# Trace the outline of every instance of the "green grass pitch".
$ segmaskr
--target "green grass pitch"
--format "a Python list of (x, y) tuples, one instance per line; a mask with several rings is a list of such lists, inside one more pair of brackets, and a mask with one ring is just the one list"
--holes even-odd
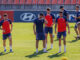
[(42, 48), (43, 50), (42, 43), (40, 40), (39, 47), (39, 52), (40, 50), (39, 54), (36, 55), (34, 54), (35, 50), (35, 43), (36, 39), (35, 41), (35, 35), (33, 33), (33, 24), (31, 23), (14, 23), (13, 26), (12, 38), (13, 40), (13, 50), (14, 52), (13, 53), (9, 53), (9, 42), (7, 39), (7, 52), (5, 53), (3, 52), (2, 39), (2, 32), (0, 29), (0, 52), (2, 52), (2, 54), (0, 54), (0, 60), (61, 60), (61, 57), (67, 57), (68, 59), (69, 60), (80, 60), (80, 40), (75, 40), (74, 36), (76, 36), (76, 35), (74, 31), (74, 29), (73, 29), (75, 24), (74, 23), (70, 23), (70, 28), (71, 34), (69, 34), (71, 35), (67, 34), (67, 40), (66, 38), (67, 42), (67, 52), (65, 53), (63, 53), (64, 52), (63, 49), (64, 51), (63, 42), (62, 42), (62, 53), (61, 53), (59, 54), (55, 54), (57, 53), (59, 48), (58, 47), (58, 40), (56, 40), (57, 38), (56, 39), (56, 35), (55, 33), (54, 43), (54, 47), (51, 51), (50, 48), (50, 40), (48, 36), (48, 49), (47, 47), (48, 53), (42, 53)]

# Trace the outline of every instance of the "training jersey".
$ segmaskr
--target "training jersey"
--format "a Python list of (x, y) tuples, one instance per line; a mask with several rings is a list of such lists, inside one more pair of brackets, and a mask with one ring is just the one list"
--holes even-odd
[(4, 21), (3, 19), (0, 23), (0, 26), (2, 26), (3, 32), (3, 34), (6, 34), (11, 33), (10, 28), (10, 24), (12, 24), (12, 21), (8, 19)]
[[(80, 16), (80, 12), (78, 12), (80, 11), (76, 12), (76, 17), (78, 17)], [(80, 18), (77, 18), (76, 21), (76, 22), (80, 22)]]
[(38, 18), (34, 20), (34, 22), (36, 25), (36, 32), (39, 33), (43, 33), (44, 31), (44, 26), (43, 28), (44, 20), (45, 19), (41, 19), (41, 20)]
[(65, 9), (63, 12), (63, 15), (67, 18), (68, 13)]
[(55, 19), (54, 15), (52, 14), (48, 15), (48, 14), (45, 15), (45, 19), (46, 19), (48, 23), (44, 25), (47, 27), (51, 27), (51, 26), (53, 23), (53, 19)]
[(66, 24), (67, 18), (65, 16), (61, 18), (60, 19), (60, 15), (56, 20), (56, 22), (58, 25), (58, 32), (62, 32), (66, 31)]

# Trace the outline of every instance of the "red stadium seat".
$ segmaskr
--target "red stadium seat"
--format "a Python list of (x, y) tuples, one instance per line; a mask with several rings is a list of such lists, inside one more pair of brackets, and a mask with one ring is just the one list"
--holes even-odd
[(71, 4), (71, 1), (69, 0), (65, 0), (65, 4)]
[(26, 0), (26, 3), (24, 4), (32, 4), (32, 0)]
[(52, 0), (52, 4), (57, 4), (57, 0)]
[(38, 4), (45, 4), (44, 1), (45, 0), (38, 0)]
[(9, 2), (6, 0), (2, 0), (2, 4), (7, 4)]
[(63, 1), (64, 0), (58, 0), (58, 4), (64, 4)]
[(19, 4), (19, 0), (14, 0), (14, 4)]
[(78, 0), (77, 4), (80, 4), (80, 0)]
[(20, 0), (20, 4), (24, 4), (25, 2), (25, 0)]
[(8, 0), (8, 4), (13, 4), (14, 0)]
[(33, 0), (32, 4), (37, 4), (38, 2), (38, 0)]
[(51, 0), (46, 0), (45, 4), (51, 4)]
[(0, 4), (2, 4), (2, 0), (0, 0)]
[(71, 0), (71, 4), (76, 4), (76, 0)]

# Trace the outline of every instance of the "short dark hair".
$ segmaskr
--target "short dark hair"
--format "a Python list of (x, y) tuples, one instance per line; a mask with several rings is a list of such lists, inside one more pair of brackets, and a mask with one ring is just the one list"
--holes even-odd
[(40, 16), (44, 16), (44, 14), (42, 13), (39, 14)]
[(60, 6), (60, 9), (64, 8), (64, 6)]
[(80, 6), (76, 5), (77, 8), (80, 8), (78, 7)]
[(64, 13), (61, 11), (59, 11), (59, 13)]
[(50, 11), (52, 9), (48, 8), (47, 7), (47, 11)]
[(5, 17), (8, 16), (6, 12), (3, 16)]

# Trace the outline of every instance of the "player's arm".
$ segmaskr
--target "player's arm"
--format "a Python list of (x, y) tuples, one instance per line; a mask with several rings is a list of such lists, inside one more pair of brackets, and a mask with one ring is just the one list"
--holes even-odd
[(57, 23), (55, 23), (55, 33), (57, 33)]
[(68, 22), (66, 20), (66, 24), (68, 28), (68, 32), (70, 35), (70, 28)]
[(33, 30), (35, 35), (36, 35), (36, 24), (34, 22), (33, 26)]
[(11, 27), (10, 26), (11, 33), (13, 29), (13, 25), (11, 20), (9, 20)]
[(11, 24), (11, 32), (13, 29), (13, 24)]
[(55, 19), (55, 33), (57, 33), (57, 23), (58, 19), (59, 18)]
[(2, 28), (2, 24), (3, 22), (1, 20), (0, 25), (0, 30), (4, 30)]

